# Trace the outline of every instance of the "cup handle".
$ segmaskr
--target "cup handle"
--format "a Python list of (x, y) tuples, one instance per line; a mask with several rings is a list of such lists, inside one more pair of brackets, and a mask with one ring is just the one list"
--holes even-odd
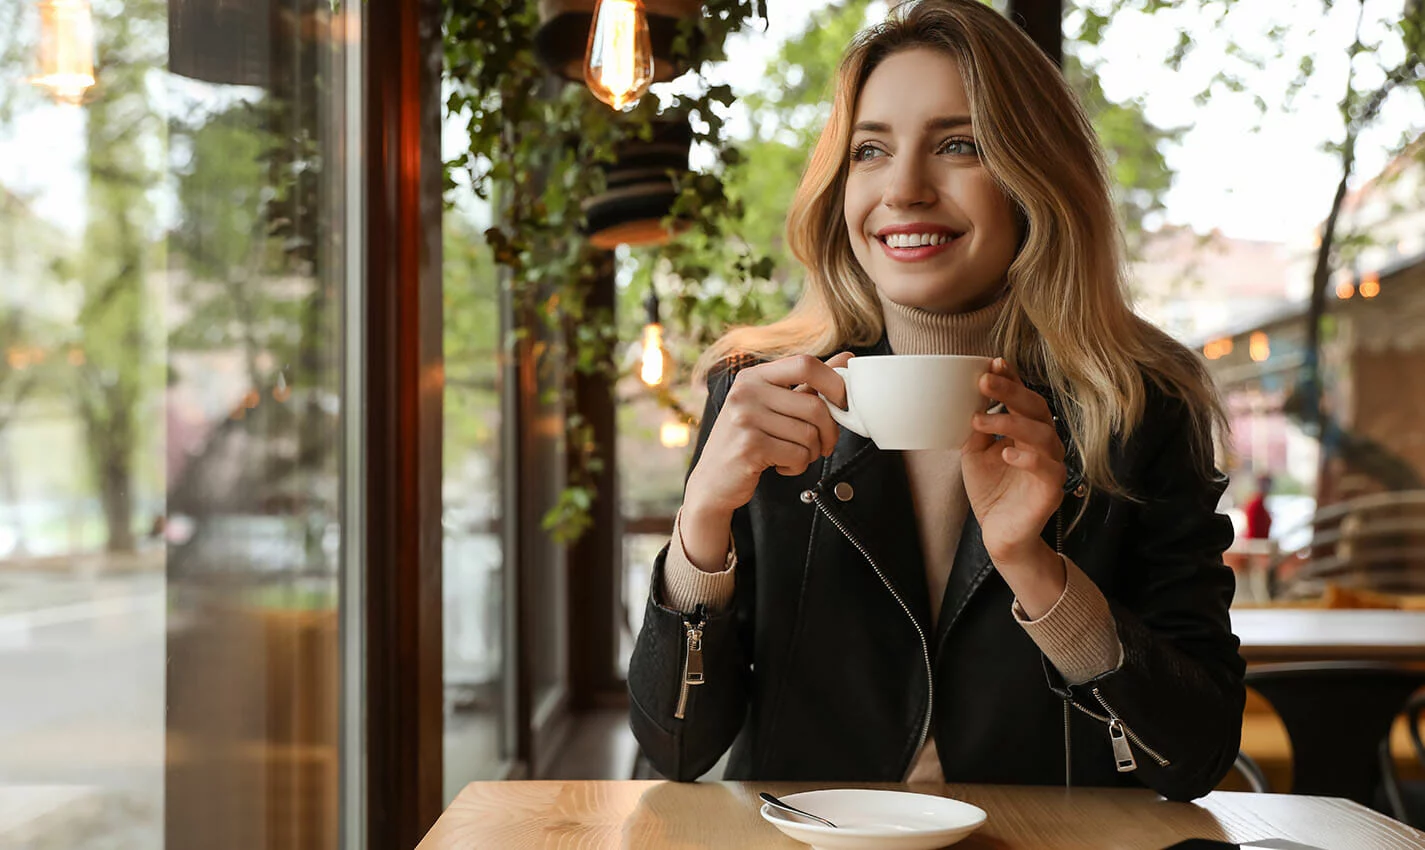
[(863, 437), (870, 437), (868, 431), (856, 410), (852, 396), (851, 385), (849, 378), (849, 369), (845, 367), (835, 367), (834, 371), (840, 375), (845, 383), (847, 402), (847, 407), (844, 411), (822, 395), (818, 394), (826, 405), (833, 418), (838, 424)]

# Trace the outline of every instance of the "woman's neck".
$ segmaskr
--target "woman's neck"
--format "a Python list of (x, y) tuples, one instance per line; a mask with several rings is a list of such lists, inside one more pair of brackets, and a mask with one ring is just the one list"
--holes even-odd
[(989, 304), (969, 312), (942, 314), (899, 304), (879, 293), (887, 336), (892, 351), (897, 354), (945, 354), (995, 356), (1001, 353), (994, 349), (993, 329), (1004, 307), (1005, 299), (1002, 295)]

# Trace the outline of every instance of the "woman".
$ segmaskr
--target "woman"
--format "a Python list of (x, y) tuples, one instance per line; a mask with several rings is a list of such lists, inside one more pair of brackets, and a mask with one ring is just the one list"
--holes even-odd
[[(928, 0), (899, 8), (852, 44), (840, 68), (833, 108), (788, 214), (788, 240), (808, 272), (804, 296), (786, 320), (732, 332), (705, 354), (709, 398), (673, 538), (656, 560), (652, 592), (630, 666), (631, 723), (646, 756), (667, 777), (695, 780), (731, 748), (727, 779), (820, 781), (929, 781), (1147, 786), (1175, 800), (1207, 794), (1231, 767), (1239, 744), (1244, 668), (1227, 616), (1234, 580), (1220, 558), (1233, 533), (1215, 507), (1226, 483), (1212, 466), (1213, 431), (1224, 424), (1220, 404), (1195, 355), (1133, 315), (1125, 297), (1118, 232), (1105, 170), (1091, 127), (1054, 66), (1010, 23), (976, 0)], [(996, 357), (979, 387), (1004, 410), (975, 416), (973, 436), (959, 452), (888, 452), (834, 424), (817, 393), (844, 407), (844, 386), (833, 368), (850, 358), (894, 353), (976, 354)]]

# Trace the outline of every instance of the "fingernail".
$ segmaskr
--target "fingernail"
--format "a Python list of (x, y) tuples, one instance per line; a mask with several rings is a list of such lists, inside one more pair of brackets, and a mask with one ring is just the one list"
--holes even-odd
[(994, 359), (994, 366), (997, 370), (999, 369), (1003, 369), (1005, 365), (1005, 361), (1002, 357), (998, 357)]

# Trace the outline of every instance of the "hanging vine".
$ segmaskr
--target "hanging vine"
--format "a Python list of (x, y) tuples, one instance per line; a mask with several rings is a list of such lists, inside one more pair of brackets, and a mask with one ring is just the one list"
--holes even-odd
[[(655, 275), (675, 289), (672, 314), (682, 334), (701, 343), (717, 333), (727, 321), (756, 321), (756, 316), (728, 309), (727, 297), (699, 298), (701, 288), (713, 280), (721, 290), (770, 275), (771, 260), (754, 256), (732, 233), (742, 211), (724, 192), (718, 171), (738, 162), (740, 152), (724, 135), (724, 121), (734, 95), (728, 86), (710, 84), (700, 73), (723, 58), (727, 36), (743, 27), (755, 10), (753, 0), (713, 0), (704, 4), (702, 15), (681, 21), (672, 48), (674, 64), (699, 75), (696, 92), (661, 99), (650, 93), (629, 113), (614, 113), (580, 85), (558, 83), (538, 61), (533, 45), (540, 22), (538, 4), (530, 0), (446, 0), (444, 28), (448, 115), (466, 120), (465, 148), (447, 163), (447, 193), (470, 190), (497, 209), (496, 222), (484, 235), (495, 262), (502, 268), (517, 318), (508, 347), (531, 335), (530, 321), (543, 321), (547, 343), (536, 346), (538, 366), (548, 375), (602, 374), (616, 381), (619, 334), (612, 311), (588, 307), (589, 295), (607, 255), (580, 236), (585, 223), (583, 203), (606, 189), (603, 165), (615, 163), (619, 143), (653, 137), (653, 120), (688, 120), (695, 142), (713, 150), (716, 164), (709, 172), (676, 175), (677, 198), (665, 223), (680, 222), (680, 234), (665, 246), (631, 252), (635, 284), (651, 285)], [(600, 461), (591, 426), (575, 414), (565, 424), (571, 459), (566, 486), (544, 519), (544, 526), (558, 542), (573, 542), (588, 528)], [(666, 388), (655, 388), (654, 396), (686, 421), (692, 420)]]

